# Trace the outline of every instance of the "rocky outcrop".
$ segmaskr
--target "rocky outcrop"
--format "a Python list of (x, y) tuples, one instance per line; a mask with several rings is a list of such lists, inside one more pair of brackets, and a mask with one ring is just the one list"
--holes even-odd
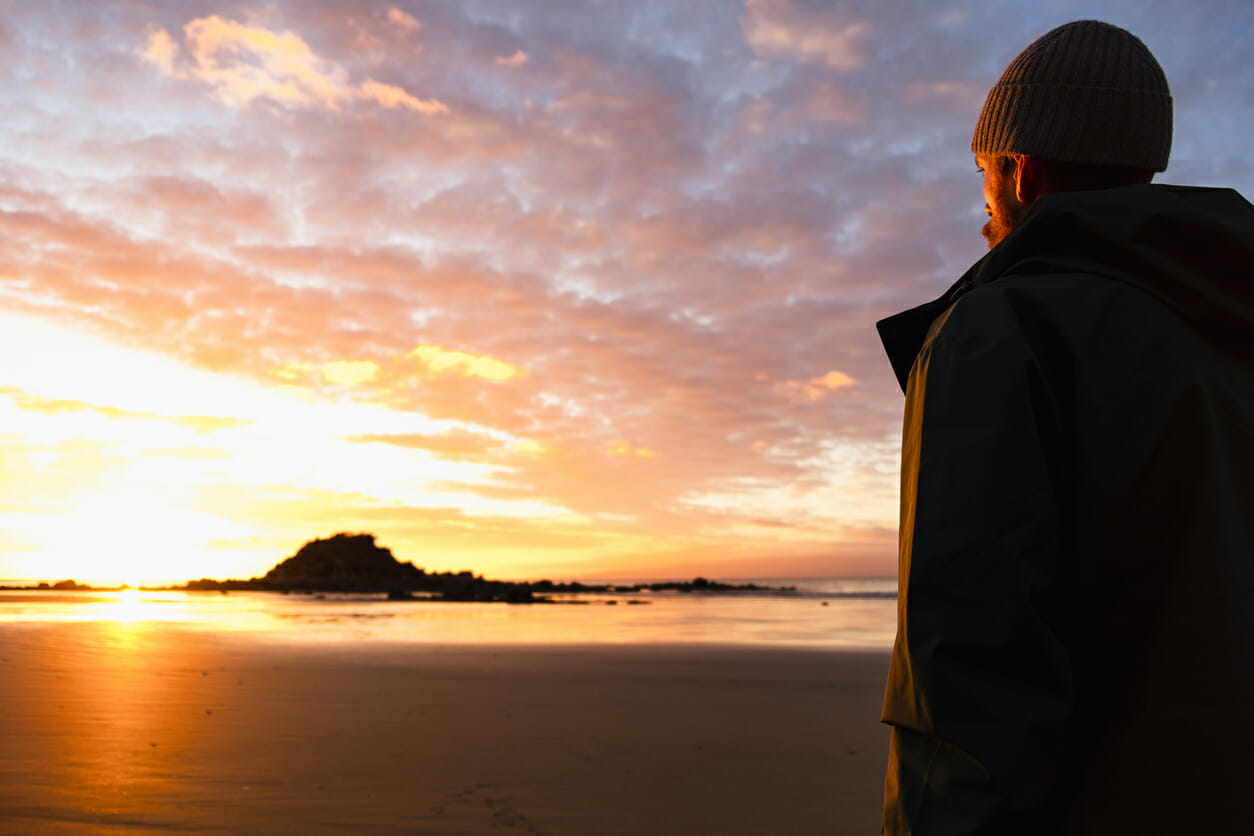
[(276, 589), (332, 591), (371, 591), (416, 590), (424, 588), (426, 572), (409, 562), (399, 562), (389, 549), (376, 544), (374, 535), (338, 533), (329, 538), (310, 541), (300, 548), (297, 553), (272, 568), (260, 581), (259, 585)]

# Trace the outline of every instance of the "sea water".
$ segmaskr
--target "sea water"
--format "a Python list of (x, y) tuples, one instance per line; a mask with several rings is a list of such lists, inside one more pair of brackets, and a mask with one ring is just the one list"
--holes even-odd
[(896, 582), (892, 579), (768, 579), (736, 582), (790, 590), (719, 592), (623, 592), (554, 596), (555, 604), (468, 603), (419, 600), (391, 601), (381, 594), (285, 594), (268, 592), (106, 591), (56, 591), (0, 590), (0, 622), (109, 622), (123, 627), (168, 625), (187, 630), (245, 632), (269, 640), (289, 642), (339, 642), (343, 641), (510, 644), (720, 644), (817, 648), (888, 649), (895, 633)]

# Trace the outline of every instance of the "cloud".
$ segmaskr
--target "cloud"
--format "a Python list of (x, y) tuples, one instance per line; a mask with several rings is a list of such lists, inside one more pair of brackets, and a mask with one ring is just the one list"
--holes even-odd
[(438, 345), (421, 345), (410, 351), (408, 358), (414, 360), (431, 375), (442, 375), (448, 373), (468, 378), (477, 378), (490, 381), (507, 381), (526, 375), (525, 370), (511, 364), (492, 357), (445, 349)]
[(606, 451), (610, 456), (634, 456), (648, 459), (655, 458), (659, 455), (654, 451), (645, 447), (635, 447), (626, 441), (616, 441), (609, 446)]
[(187, 428), (201, 434), (248, 426), (251, 421), (226, 417), (204, 416), (174, 416), (131, 411), (109, 406), (98, 405), (70, 399), (51, 398), (29, 394), (20, 388), (9, 386), (0, 386), (0, 397), (6, 397), (20, 409), (48, 416), (67, 413), (91, 412), (114, 420), (163, 421)]
[(178, 52), (178, 47), (165, 29), (157, 29), (149, 33), (147, 47), (140, 53), (145, 59), (159, 68), (164, 75), (169, 76), (175, 75), (174, 60)]
[(518, 49), (511, 55), (507, 57), (499, 55), (495, 57), (495, 64), (499, 66), (504, 66), (513, 68), (522, 66), (527, 63), (528, 57), (524, 50)]
[(349, 387), (371, 382), (379, 378), (380, 366), (372, 361), (332, 361), (318, 364), (305, 362), (289, 363), (273, 370), (272, 374), (281, 380), (299, 383), (316, 380), (337, 386)]
[(449, 108), (441, 102), (433, 100), (423, 100), (411, 95), (399, 87), (378, 82), (368, 78), (361, 86), (357, 94), (361, 99), (375, 102), (386, 109), (405, 108), (426, 115), (437, 115), (449, 113)]
[[(528, 377), (525, 369), (490, 356), (446, 349), (438, 345), (428, 344), (419, 346), (403, 354), (394, 354), (375, 360), (335, 360), (324, 362), (291, 362), (272, 369), (270, 375), (285, 383), (315, 391), (324, 390), (324, 385), (358, 391), (361, 396), (406, 409), (421, 408), (444, 417), (465, 420), (485, 420), (489, 416), (472, 405), (481, 398), (484, 384), (495, 385)], [(491, 401), (500, 407), (517, 406), (516, 399), (496, 394)], [(492, 420), (499, 421), (505, 416), (498, 414)]]
[[(190, 61), (178, 62), (179, 47), (165, 29), (153, 29), (140, 55), (168, 77), (195, 80), (209, 85), (218, 99), (237, 108), (262, 99), (286, 107), (310, 107), (337, 111), (344, 102), (355, 100), (372, 102), (386, 109), (404, 108), (427, 116), (448, 114), (449, 108), (439, 100), (418, 98), (400, 87), (368, 78), (356, 86), (349, 83), (348, 73), (340, 64), (318, 57), (304, 40), (291, 31), (278, 33), (214, 15), (193, 20), (184, 26), (185, 45)], [(389, 21), (411, 30), (418, 22), (396, 9), (389, 11)]]
[(805, 401), (817, 401), (834, 392), (854, 385), (856, 381), (848, 375), (836, 369), (821, 376), (804, 381), (787, 381), (782, 384), (782, 390), (790, 399)]
[(867, 65), (871, 57), (865, 42), (875, 28), (869, 20), (851, 19), (840, 9), (807, 9), (789, 0), (748, 0), (741, 21), (744, 37), (757, 55), (770, 58), (790, 58), (806, 63), (818, 63), (839, 71), (857, 70)]
[[(252, 421), (224, 417), (204, 416), (183, 416), (174, 418), (167, 418), (163, 420), (170, 420), (179, 425), (192, 429), (198, 433), (208, 433), (226, 429), (232, 429), (250, 425)], [(163, 416), (149, 416), (157, 418), (163, 418)]]
[(303, 40), (292, 32), (276, 33), (212, 16), (191, 21), (184, 28), (187, 47), (195, 63), (191, 76), (212, 86), (219, 97), (230, 104), (246, 104), (258, 98), (269, 99), (284, 104), (320, 106), (335, 109), (342, 97), (345, 84), (343, 71), (315, 55)]
[(348, 440), (358, 443), (381, 443), (409, 449), (424, 450), (440, 457), (462, 461), (487, 459), (491, 453), (505, 449), (501, 441), (489, 435), (458, 429), (441, 433), (420, 433), (368, 434), (352, 436)]
[(387, 12), (387, 20), (394, 25), (404, 30), (411, 32), (417, 32), (420, 28), (420, 24), (417, 19), (397, 7), (390, 7)]

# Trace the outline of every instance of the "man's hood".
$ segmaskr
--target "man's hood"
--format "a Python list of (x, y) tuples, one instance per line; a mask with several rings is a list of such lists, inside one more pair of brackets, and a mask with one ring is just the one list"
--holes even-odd
[(877, 326), (904, 392), (909, 370), (933, 320), (966, 292), (981, 285), (1012, 276), (1041, 276), (1084, 273), (1130, 284), (1155, 296), (1206, 331), (1208, 337), (1247, 351), (1254, 350), (1254, 207), (1234, 190), (1145, 184), (1106, 190), (1049, 195), (1035, 202), (1019, 226), (974, 266), (939, 299), (881, 321)]

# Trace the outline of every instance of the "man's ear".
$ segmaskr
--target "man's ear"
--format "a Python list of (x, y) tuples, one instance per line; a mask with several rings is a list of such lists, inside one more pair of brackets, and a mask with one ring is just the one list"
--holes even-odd
[(1022, 154), (1012, 154), (1015, 164), (1015, 170), (1014, 175), (1016, 187), (1016, 196), (1020, 203), (1026, 206), (1031, 204), (1042, 194), (1041, 167), (1038, 159)]

